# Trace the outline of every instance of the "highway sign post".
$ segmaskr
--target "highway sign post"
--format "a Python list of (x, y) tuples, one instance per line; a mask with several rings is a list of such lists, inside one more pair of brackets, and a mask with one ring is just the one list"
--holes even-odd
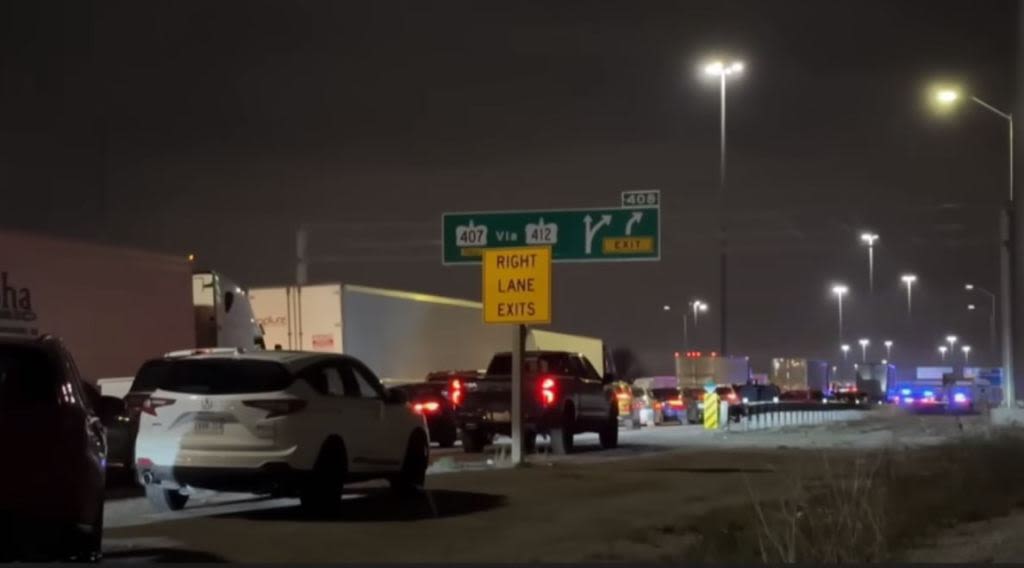
[(443, 215), (443, 265), (478, 264), (482, 258), (483, 251), (489, 249), (542, 245), (551, 247), (553, 262), (660, 261), (660, 208), (647, 206), (617, 208), (463, 213), (447, 213)]
[(511, 405), (510, 425), (512, 438), (511, 459), (513, 464), (521, 464), (523, 434), (522, 411), (522, 373), (526, 334), (526, 324), (545, 324), (551, 322), (551, 248), (547, 246), (488, 249), (483, 251), (482, 281), (484, 310), (483, 315), (485, 323), (498, 323), (515, 324), (512, 354)]
[(622, 191), (620, 208), (602, 208), (453, 213), (444, 213), (442, 219), (442, 264), (447, 265), (482, 265), (482, 283), (485, 323), (506, 323), (516, 325), (512, 353), (512, 399), (511, 403), (512, 463), (517, 466), (522, 461), (522, 371), (527, 325), (551, 323), (551, 262), (659, 261), (661, 255), (660, 190)]

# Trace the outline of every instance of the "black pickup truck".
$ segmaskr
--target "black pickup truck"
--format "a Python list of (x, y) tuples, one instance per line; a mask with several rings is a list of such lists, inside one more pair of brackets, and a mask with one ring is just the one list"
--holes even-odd
[[(534, 447), (538, 435), (550, 436), (552, 452), (560, 454), (570, 453), (573, 448), (573, 436), (578, 433), (597, 432), (603, 448), (614, 448), (618, 442), (618, 412), (616, 402), (610, 387), (613, 377), (602, 377), (584, 355), (555, 351), (532, 351), (525, 353), (523, 364), (523, 390), (522, 405), (524, 420), (524, 446), (528, 451)], [(464, 395), (456, 413), (464, 450), (469, 453), (480, 452), (496, 434), (510, 435), (511, 380), (512, 358), (511, 353), (499, 353), (494, 356), (484, 377), (463, 383)]]

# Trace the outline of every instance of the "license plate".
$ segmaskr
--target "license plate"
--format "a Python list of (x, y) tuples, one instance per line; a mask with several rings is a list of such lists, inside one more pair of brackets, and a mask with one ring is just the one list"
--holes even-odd
[(222, 435), (224, 432), (224, 423), (220, 421), (199, 420), (194, 423), (194, 433), (201, 435)]
[(490, 421), (499, 423), (510, 422), (510, 412), (506, 411), (501, 412), (490, 412)]

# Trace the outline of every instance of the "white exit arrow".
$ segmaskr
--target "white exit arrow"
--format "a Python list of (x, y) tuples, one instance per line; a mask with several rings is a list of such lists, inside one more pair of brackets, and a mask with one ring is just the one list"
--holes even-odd
[(643, 214), (642, 212), (637, 211), (632, 214), (631, 218), (627, 221), (625, 229), (625, 235), (630, 236), (632, 232), (633, 227), (637, 222), (641, 221)]
[(590, 255), (592, 250), (592, 245), (593, 239), (599, 229), (610, 224), (612, 220), (612, 216), (607, 214), (601, 216), (601, 220), (597, 224), (592, 226), (593, 219), (589, 214), (584, 218), (585, 226), (585, 234), (586, 238), (585, 247), (585, 254)]

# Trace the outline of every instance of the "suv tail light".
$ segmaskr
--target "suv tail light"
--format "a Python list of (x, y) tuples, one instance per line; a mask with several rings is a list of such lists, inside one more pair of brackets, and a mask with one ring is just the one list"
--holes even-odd
[(668, 405), (674, 408), (682, 408), (684, 407), (684, 403), (682, 399), (683, 398), (678, 398), (674, 399), (671, 399), (668, 401)]
[(413, 404), (413, 410), (418, 414), (432, 414), (437, 413), (440, 409), (440, 404), (435, 401), (427, 401), (429, 402), (417, 403)]
[(306, 402), (299, 399), (271, 399), (269, 400), (252, 400), (242, 401), (245, 406), (264, 410), (268, 412), (266, 418), (271, 418), (294, 413), (300, 411), (305, 408)]
[(449, 399), (454, 406), (460, 406), (463, 399), (463, 385), (460, 379), (451, 379), (449, 386)]
[(153, 416), (157, 416), (157, 409), (166, 406), (173, 405), (176, 401), (173, 399), (148, 397), (141, 403), (141, 412)]
[(556, 381), (551, 377), (542, 377), (540, 381), (540, 396), (542, 405), (546, 407), (551, 405), (554, 403), (556, 396)]

